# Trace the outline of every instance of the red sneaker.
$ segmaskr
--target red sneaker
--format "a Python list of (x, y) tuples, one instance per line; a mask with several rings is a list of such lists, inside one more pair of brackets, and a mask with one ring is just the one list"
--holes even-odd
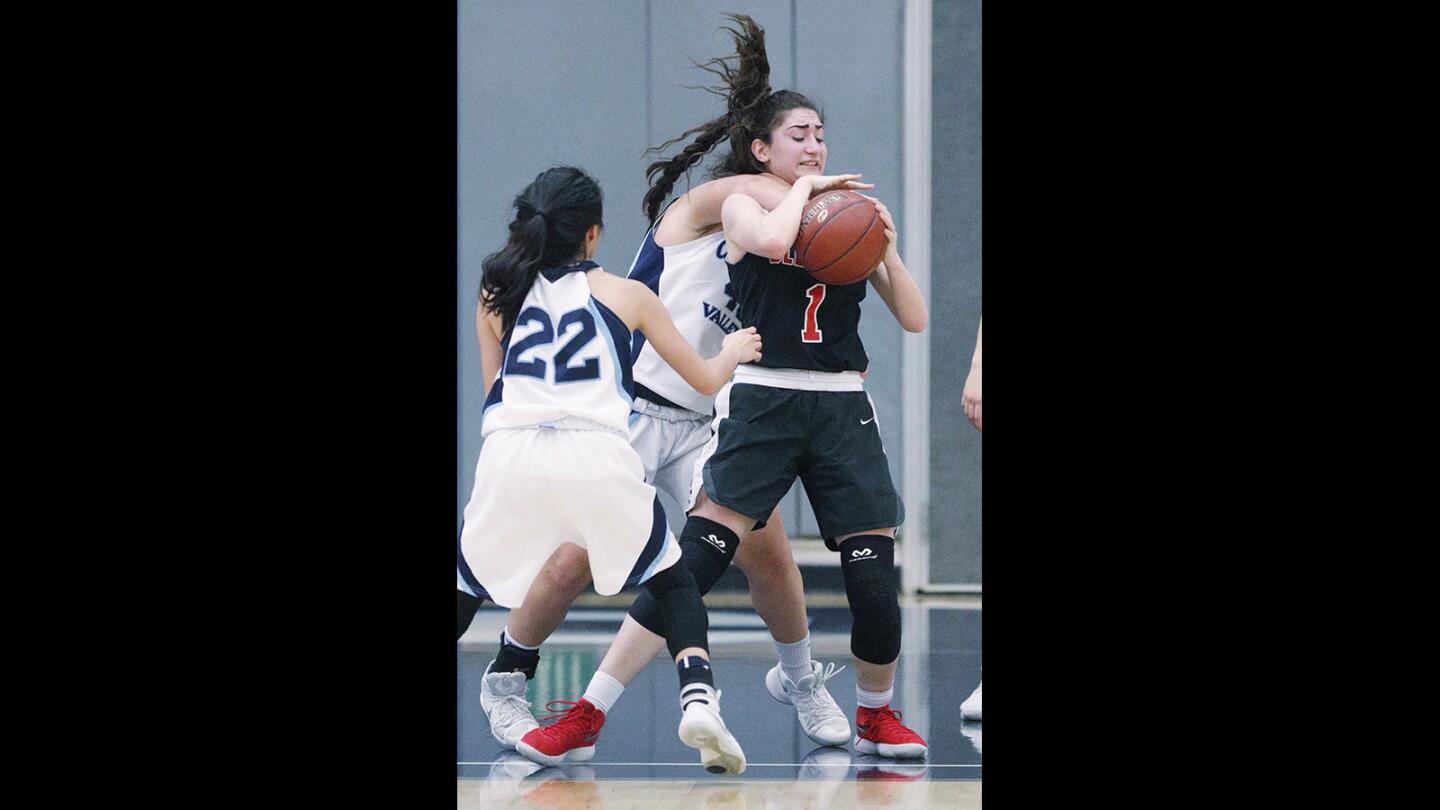
[[(583, 698), (578, 701), (550, 700), (545, 707), (550, 714), (539, 720), (555, 722), (531, 730), (524, 735), (516, 746), (516, 750), (531, 761), (551, 766), (569, 762), (581, 762), (591, 760), (594, 754), (594, 743), (604, 722), (605, 713)], [(569, 706), (569, 710), (556, 709), (557, 704), (562, 707)]]
[(854, 748), (857, 752), (895, 758), (913, 758), (924, 757), (928, 750), (924, 739), (900, 722), (900, 714), (888, 706), (876, 709), (859, 706), (857, 710), (857, 735), (854, 741)]

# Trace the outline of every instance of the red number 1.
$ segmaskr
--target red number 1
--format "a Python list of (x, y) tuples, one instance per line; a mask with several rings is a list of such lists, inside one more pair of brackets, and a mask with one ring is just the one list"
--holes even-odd
[(819, 329), (817, 319), (817, 312), (826, 295), (826, 284), (820, 283), (807, 288), (806, 293), (809, 300), (805, 315), (805, 323), (802, 332), (802, 342), (809, 343), (820, 343), (823, 339), (823, 332)]

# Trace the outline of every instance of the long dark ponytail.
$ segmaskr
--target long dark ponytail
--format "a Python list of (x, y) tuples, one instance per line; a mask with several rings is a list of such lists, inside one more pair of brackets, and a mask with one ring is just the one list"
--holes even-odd
[(704, 89), (726, 99), (727, 109), (724, 115), (688, 130), (679, 136), (650, 149), (645, 153), (658, 152), (693, 135), (698, 136), (677, 155), (654, 162), (647, 167), (646, 175), (651, 185), (642, 202), (642, 208), (652, 226), (680, 175), (686, 172), (723, 140), (729, 140), (730, 150), (711, 171), (710, 176), (716, 178), (740, 174), (759, 174), (767, 169), (751, 154), (750, 143), (757, 137), (769, 143), (770, 133), (787, 111), (798, 108), (813, 109), (823, 118), (823, 113), (813, 101), (800, 93), (788, 90), (772, 92), (769, 83), (769, 66), (763, 30), (747, 15), (727, 14), (739, 28), (724, 27), (735, 43), (736, 53), (728, 57), (719, 57), (695, 65), (719, 77), (722, 84)]
[(483, 259), (482, 290), (481, 299), (486, 310), (500, 315), (505, 333), (509, 331), (519, 313), (519, 309), (540, 271), (567, 263), (580, 257), (586, 232), (591, 225), (603, 225), (603, 197), (599, 184), (577, 167), (560, 166), (543, 171), (515, 199), (516, 217), (509, 225), (509, 236), (505, 247)]

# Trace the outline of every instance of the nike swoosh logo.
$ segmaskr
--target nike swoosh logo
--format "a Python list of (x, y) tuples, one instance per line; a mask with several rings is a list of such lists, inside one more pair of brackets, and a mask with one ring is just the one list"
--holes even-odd
[(873, 414), (870, 419), (866, 420), (862, 420), (861, 425), (865, 425), (870, 423), (874, 421), (875, 417)]

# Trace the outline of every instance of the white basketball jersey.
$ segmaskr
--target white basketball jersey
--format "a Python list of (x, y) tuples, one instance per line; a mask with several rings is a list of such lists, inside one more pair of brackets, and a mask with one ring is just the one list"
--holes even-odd
[(502, 342), (504, 364), (485, 404), (482, 437), (500, 429), (539, 427), (607, 427), (628, 438), (628, 419), (633, 399), (630, 365), (630, 333), (621, 318), (593, 297), (584, 271), (599, 266), (587, 261), (541, 272), (532, 286), (510, 331)]
[[(680, 333), (701, 356), (708, 359), (719, 353), (726, 335), (740, 328), (734, 297), (728, 294), (729, 274), (724, 258), (725, 240), (723, 230), (675, 246), (661, 247), (655, 241), (652, 226), (637, 254), (627, 277), (644, 283), (659, 296)], [(708, 416), (712, 411), (714, 396), (700, 394), (672, 369), (637, 330), (632, 341), (633, 373), (635, 381), (678, 405)]]

